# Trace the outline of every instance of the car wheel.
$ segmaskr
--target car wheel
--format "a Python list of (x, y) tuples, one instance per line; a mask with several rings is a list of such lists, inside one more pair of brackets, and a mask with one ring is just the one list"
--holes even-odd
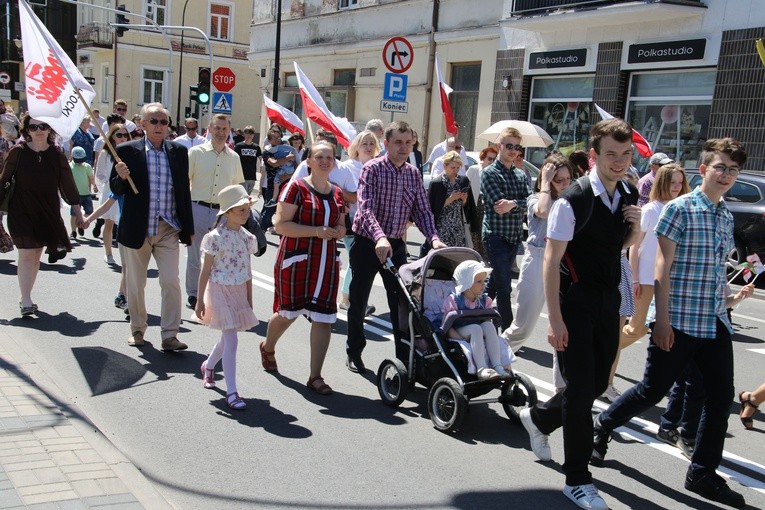
[(728, 252), (726, 263), (726, 274), (728, 281), (737, 271), (737, 266), (746, 260), (746, 250), (743, 244), (739, 239), (735, 239), (735, 246)]

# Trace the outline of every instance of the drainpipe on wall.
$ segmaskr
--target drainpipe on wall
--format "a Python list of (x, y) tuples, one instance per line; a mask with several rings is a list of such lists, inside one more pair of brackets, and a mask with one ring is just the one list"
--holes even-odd
[(438, 30), (438, 24), (440, 0), (434, 0), (433, 4), (432, 19), (432, 28), (429, 36), (427, 73), (426, 84), (426, 92), (424, 113), (422, 127), (422, 131), (420, 135), (423, 157), (426, 158), (429, 154), (429, 147), (428, 138), (431, 110), (431, 105), (436, 47), (435, 34)]

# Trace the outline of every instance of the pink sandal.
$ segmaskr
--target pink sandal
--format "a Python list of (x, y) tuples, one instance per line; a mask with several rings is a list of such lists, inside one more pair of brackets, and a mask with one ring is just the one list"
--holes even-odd
[(227, 395), (226, 400), (226, 404), (230, 409), (237, 410), (243, 410), (247, 407), (245, 402), (236, 392)]
[(203, 384), (204, 389), (215, 389), (216, 385), (214, 378), (214, 370), (207, 370), (207, 360), (205, 360), (200, 367), (200, 370), (202, 374)]

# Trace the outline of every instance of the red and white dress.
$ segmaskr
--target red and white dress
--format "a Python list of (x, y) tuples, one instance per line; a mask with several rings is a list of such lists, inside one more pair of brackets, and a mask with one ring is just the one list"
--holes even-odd
[[(337, 309), (336, 300), (339, 283), (340, 263), (336, 240), (322, 239), (318, 237), (303, 237), (297, 238), (281, 236), (274, 272), (275, 286), (273, 309), (281, 316), (292, 319), (302, 315), (318, 322), (335, 323)], [(334, 227), (338, 222), (344, 207), (341, 189), (332, 184), (328, 194), (319, 193), (302, 178), (290, 182), (286, 190), (281, 194), (280, 201), (296, 205), (297, 209), (293, 221), (301, 225)]]

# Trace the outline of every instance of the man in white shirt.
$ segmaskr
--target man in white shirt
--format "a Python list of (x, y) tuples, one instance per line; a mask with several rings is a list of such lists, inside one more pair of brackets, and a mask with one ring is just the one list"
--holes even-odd
[[(132, 133), (136, 128), (135, 123), (127, 119), (127, 113), (128, 107), (127, 102), (123, 99), (117, 99), (114, 103), (113, 109), (113, 113), (119, 115), (125, 119), (124, 122), (125, 126), (129, 133)], [(105, 120), (102, 124), (102, 128), (104, 133), (108, 133), (108, 125)]]
[(174, 141), (183, 145), (188, 149), (202, 144), (206, 142), (206, 138), (198, 134), (198, 119), (191, 117), (185, 119), (184, 124), (185, 130), (185, 134), (179, 136), (174, 139)]
[(430, 165), (431, 179), (433, 179), (444, 173), (443, 162), (443, 157), (447, 152), (454, 151), (459, 151), (463, 164), (458, 173), (458, 174), (463, 176), (466, 174), (468, 161), (466, 152), (462, 146), (455, 137), (451, 137), (443, 142), (438, 144), (432, 151), (428, 160)]

